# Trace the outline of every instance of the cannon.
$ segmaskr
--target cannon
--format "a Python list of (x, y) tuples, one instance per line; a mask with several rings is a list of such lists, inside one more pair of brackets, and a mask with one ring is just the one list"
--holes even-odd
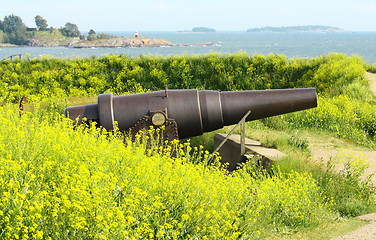
[(64, 114), (80, 125), (84, 119), (97, 122), (101, 126), (109, 131), (114, 130), (114, 125), (116, 121), (120, 131), (130, 131), (134, 134), (142, 128), (165, 126), (166, 131), (165, 140), (182, 139), (195, 136), (238, 123), (250, 109), (251, 113), (245, 120), (250, 121), (307, 109), (317, 107), (317, 96), (314, 88), (264, 90), (230, 91), (199, 90), (195, 89), (181, 90), (166, 90), (135, 94), (115, 96), (111, 93), (99, 94), (98, 103), (86, 105), (67, 107)]

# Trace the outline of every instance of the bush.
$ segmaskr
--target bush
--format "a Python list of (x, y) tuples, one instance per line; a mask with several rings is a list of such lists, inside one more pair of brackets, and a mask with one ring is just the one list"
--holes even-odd
[(376, 146), (374, 142), (376, 131), (376, 124), (375, 120), (376, 116), (376, 107), (373, 105), (360, 100), (350, 99), (347, 96), (341, 95), (333, 98), (320, 97), (318, 100), (318, 107), (313, 109), (308, 110), (285, 115), (280, 117), (284, 121), (286, 121), (288, 126), (294, 129), (305, 128), (314, 128), (328, 130), (335, 133), (339, 137), (349, 139), (357, 143), (372, 147)]
[(341, 88), (354, 82), (364, 80), (364, 75), (365, 71), (364, 67), (364, 63), (360, 57), (352, 56), (354, 57), (348, 57), (341, 54), (333, 53), (326, 57), (313, 76), (312, 81), (308, 84), (316, 88), (319, 93), (328, 92), (330, 96), (337, 96)]
[(296, 172), (309, 173), (315, 179), (320, 190), (321, 198), (325, 200), (332, 210), (338, 213), (343, 217), (353, 217), (368, 213), (375, 211), (375, 196), (376, 190), (372, 178), (375, 174), (366, 174), (365, 170), (368, 168), (369, 159), (360, 153), (356, 153), (351, 150), (340, 150), (335, 157), (331, 158), (328, 163), (322, 162), (322, 165), (316, 164), (312, 162), (302, 161), (302, 159), (289, 156), (282, 159), (273, 166), (272, 173), (283, 174), (290, 172)]
[(278, 55), (270, 55), (266, 57), (261, 55), (250, 56), (244, 53), (222, 55), (217, 53), (213, 53), (202, 56), (177, 56), (165, 57), (142, 56), (138, 58), (132, 58), (125, 56), (106, 56), (99, 58), (73, 59), (64, 59), (46, 58), (21, 61), (6, 61), (0, 63), (1, 82), (8, 93), (6, 101), (16, 103), (21, 96), (27, 94), (31, 98), (40, 99), (45, 97), (58, 96), (82, 96), (95, 95), (106, 92), (122, 93), (164, 89), (166, 84), (172, 89), (191, 88), (219, 90), (223, 91), (269, 89), (304, 87), (315, 87), (323, 95), (335, 96), (344, 92), (349, 92), (357, 97), (365, 91), (357, 93), (358, 88), (350, 87), (346, 90), (342, 90), (346, 86), (358, 81), (364, 83), (364, 65), (358, 57), (349, 57), (338, 54), (332, 54), (312, 59), (299, 58), (291, 59)]
[(112, 92), (116, 94), (136, 93), (146, 91), (164, 89), (166, 84), (171, 89), (188, 88), (209, 89), (227, 91), (257, 89), (268, 89), (298, 87), (315, 87), (319, 93), (319, 105), (317, 109), (300, 112), (296, 114), (262, 120), (270, 126), (277, 128), (312, 127), (332, 131), (340, 137), (350, 139), (358, 143), (372, 146), (375, 135), (373, 97), (364, 75), (364, 62), (358, 57), (354, 56), (350, 57), (335, 53), (311, 59), (306, 58), (288, 59), (284, 56), (272, 54), (266, 57), (261, 55), (250, 56), (246, 53), (230, 54), (213, 53), (202, 56), (176, 56), (166, 57), (142, 56), (138, 58), (111, 55), (98, 58), (74, 59), (65, 59), (45, 58), (22, 61), (18, 60), (0, 62), (0, 90), (2, 94), (0, 98), (0, 103), (7, 102), (17, 103), (23, 95), (28, 95), (28, 102), (36, 102), (52, 98), (63, 99), (70, 96), (91, 96), (106, 92)]
[(4, 39), (4, 33), (1, 29), (0, 31), (0, 43), (3, 43)]
[(376, 65), (374, 62), (373, 64), (369, 63), (365, 63), (364, 66), (365, 64), (365, 68), (367, 72), (376, 73)]
[[(373, 175), (368, 175), (364, 172), (368, 167), (369, 161), (362, 153), (355, 153), (352, 151), (339, 151), (337, 154), (328, 164), (326, 175), (328, 179), (321, 179), (320, 185), (321, 185), (324, 192), (328, 199), (332, 199), (335, 204), (334, 207), (342, 216), (353, 217), (370, 212), (375, 210), (375, 204), (374, 197), (376, 190), (372, 180)], [(343, 165), (343, 169), (338, 174), (334, 172), (333, 166), (339, 164)]]

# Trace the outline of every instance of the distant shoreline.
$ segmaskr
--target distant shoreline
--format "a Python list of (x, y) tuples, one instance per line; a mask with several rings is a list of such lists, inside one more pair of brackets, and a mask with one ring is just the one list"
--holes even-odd
[(298, 26), (278, 27), (272, 27), (270, 26), (258, 28), (251, 28), (247, 30), (247, 32), (254, 33), (351, 33), (351, 31), (335, 27), (318, 25), (309, 25), (305, 26)]

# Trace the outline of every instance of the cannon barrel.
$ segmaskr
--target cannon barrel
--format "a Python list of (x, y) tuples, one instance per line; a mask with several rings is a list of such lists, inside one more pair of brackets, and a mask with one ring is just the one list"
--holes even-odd
[(65, 110), (65, 115), (79, 124), (82, 122), (82, 118), (95, 121), (108, 130), (113, 130), (115, 120), (121, 131), (126, 131), (140, 119), (155, 111), (162, 111), (166, 113), (167, 117), (175, 120), (178, 128), (178, 134), (180, 139), (201, 135), (205, 132), (209, 132), (239, 122), (246, 113), (251, 109), (251, 114), (247, 117), (246, 121), (250, 121), (311, 108), (317, 107), (317, 96), (314, 88), (302, 88), (300, 89), (251, 90), (247, 91), (227, 91), (223, 92), (208, 90), (199, 90), (195, 89), (183, 90), (168, 90), (118, 96), (114, 96), (110, 93), (102, 94), (98, 95), (98, 103), (94, 104), (68, 107)]

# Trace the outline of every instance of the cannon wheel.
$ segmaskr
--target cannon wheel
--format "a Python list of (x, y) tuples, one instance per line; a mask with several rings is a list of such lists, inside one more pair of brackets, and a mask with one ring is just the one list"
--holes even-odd
[(150, 116), (145, 116), (140, 119), (130, 128), (130, 132), (132, 137), (132, 141), (135, 141), (137, 133), (142, 130), (146, 130), (148, 135), (151, 127), (155, 129), (162, 128), (162, 126), (164, 126), (164, 130), (157, 131), (153, 131), (153, 139), (157, 140), (158, 139), (160, 144), (164, 144), (165, 141), (172, 142), (173, 140), (177, 140), (179, 139), (178, 134), (178, 129), (176, 121), (173, 119), (167, 118), (163, 125), (161, 126), (155, 126), (152, 122), (152, 117)]

